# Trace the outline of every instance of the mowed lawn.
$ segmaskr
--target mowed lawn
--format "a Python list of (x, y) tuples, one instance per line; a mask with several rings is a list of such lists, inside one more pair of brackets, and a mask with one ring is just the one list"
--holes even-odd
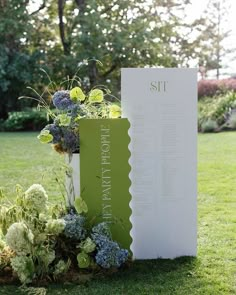
[[(236, 131), (216, 134), (200, 134), (198, 144), (198, 253), (197, 258), (181, 258), (173, 260), (139, 261), (133, 263), (130, 268), (126, 268), (108, 277), (94, 279), (86, 284), (78, 285), (65, 284), (63, 285), (55, 284), (48, 287), (48, 294), (55, 294), (122, 295), (157, 295), (161, 294), (168, 295), (205, 295), (236, 294)], [(34, 183), (42, 183), (48, 192), (51, 201), (63, 201), (56, 180), (56, 176), (63, 181), (63, 173), (60, 168), (64, 163), (63, 157), (53, 152), (49, 146), (38, 143), (35, 133), (0, 133), (0, 186), (5, 187), (5, 191), (13, 198), (14, 186), (17, 182), (25, 188)], [(0, 286), (0, 294), (22, 294), (13, 286)]]

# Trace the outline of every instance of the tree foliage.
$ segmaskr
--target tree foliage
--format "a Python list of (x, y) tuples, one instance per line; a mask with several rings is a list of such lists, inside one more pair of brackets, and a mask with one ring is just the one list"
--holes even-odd
[[(50, 0), (46, 1), (20, 0), (0, 0), (0, 7), (0, 117), (6, 117), (9, 111), (20, 109), (29, 103), (18, 101), (17, 97), (25, 93), (25, 86), (30, 85), (37, 89), (43, 88), (46, 83), (39, 68), (44, 68), (54, 81), (58, 82), (65, 77), (71, 76), (79, 69), (78, 75), (82, 78), (83, 87), (88, 88), (98, 84), (104, 84), (119, 96), (120, 82), (120, 67), (129, 67), (161, 66), (165, 67), (188, 66), (191, 59), (198, 57), (201, 40), (200, 34), (194, 36), (193, 32), (201, 31), (205, 28), (202, 19), (189, 23), (185, 23), (185, 7), (190, 4), (190, 0), (155, 0), (151, 1), (143, 0)], [(103, 65), (97, 62), (99, 59)]]

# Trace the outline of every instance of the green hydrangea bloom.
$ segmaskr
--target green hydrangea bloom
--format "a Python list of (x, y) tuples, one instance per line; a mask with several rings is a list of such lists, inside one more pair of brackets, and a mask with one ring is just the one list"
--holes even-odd
[(91, 262), (91, 258), (90, 257), (87, 253), (83, 252), (79, 253), (77, 256), (77, 260), (79, 268), (88, 268)]
[(31, 247), (33, 243), (34, 237), (34, 236), (31, 230), (22, 222), (18, 222), (11, 225), (8, 229), (6, 236), (6, 242), (9, 247), (19, 255), (25, 254), (29, 254), (31, 251)]
[(47, 206), (48, 196), (42, 185), (38, 184), (33, 184), (25, 193), (25, 202), (28, 209), (36, 210), (39, 213), (43, 212), (46, 210)]
[(26, 284), (31, 282), (34, 274), (34, 264), (32, 258), (27, 256), (15, 256), (15, 257), (11, 259), (11, 265), (14, 270), (17, 274), (20, 280), (23, 284)]
[(70, 264), (70, 260), (67, 261), (69, 262), (62, 261), (64, 260), (58, 260), (60, 261), (56, 264), (55, 269), (53, 273), (56, 277), (57, 276), (63, 273), (67, 272), (67, 271), (69, 268)]
[(86, 253), (90, 253), (94, 251), (96, 249), (96, 245), (92, 240), (92, 239), (88, 237), (87, 239), (80, 244), (80, 248)]
[(65, 227), (65, 221), (62, 219), (52, 219), (48, 221), (46, 225), (46, 231), (51, 234), (58, 235), (63, 232), (63, 231)]

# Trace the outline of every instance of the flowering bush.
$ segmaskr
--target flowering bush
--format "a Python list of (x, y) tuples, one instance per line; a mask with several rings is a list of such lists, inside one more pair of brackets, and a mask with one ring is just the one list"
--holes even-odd
[(79, 152), (80, 147), (79, 134), (79, 120), (85, 118), (119, 118), (121, 115), (121, 109), (118, 105), (110, 103), (105, 97), (110, 95), (109, 90), (95, 88), (85, 94), (81, 87), (78, 86), (68, 90), (62, 90), (56, 91), (52, 97), (52, 102), (57, 111), (56, 114), (49, 112), (49, 113), (53, 118), (53, 123), (46, 125), (37, 138), (43, 143), (48, 143), (52, 144), (55, 150), (60, 153), (68, 153)]
[(203, 97), (212, 97), (225, 92), (230, 91), (228, 90), (236, 91), (236, 79), (225, 79), (217, 80), (211, 79), (213, 80), (200, 80), (198, 83), (198, 95), (199, 99)]
[[(6, 233), (1, 236), (0, 259), (0, 270), (10, 266), (22, 283), (26, 284), (30, 283), (36, 279), (45, 278), (55, 279), (68, 272), (88, 268), (100, 270), (119, 267), (127, 261), (129, 255), (128, 250), (120, 248), (117, 242), (113, 241), (108, 225), (105, 222), (95, 225), (91, 228), (86, 221), (87, 206), (81, 198), (76, 204), (75, 211), (70, 210), (68, 213), (64, 207), (55, 206), (51, 208), (47, 202), (47, 194), (42, 186), (38, 184), (34, 184), (29, 189), (24, 192), (18, 186), (17, 190), (18, 194), (15, 203), (8, 205), (2, 199), (0, 221), (0, 232)], [(43, 205), (39, 207), (39, 199)], [(34, 210), (31, 206), (35, 206)]]
[(225, 94), (214, 98), (215, 99), (209, 98), (205, 98), (198, 102), (198, 119), (199, 131), (207, 132), (220, 131), (226, 124), (231, 129), (231, 125), (229, 121), (231, 116), (235, 112), (236, 106), (236, 93), (230, 91)]

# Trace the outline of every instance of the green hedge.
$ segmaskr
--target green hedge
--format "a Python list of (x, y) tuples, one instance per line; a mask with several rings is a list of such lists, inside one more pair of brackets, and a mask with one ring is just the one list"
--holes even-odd
[(10, 112), (9, 115), (8, 119), (0, 122), (0, 129), (3, 131), (37, 131), (43, 129), (45, 125), (49, 123), (46, 113), (42, 111), (32, 110), (28, 110), (26, 111), (14, 112)]
[(235, 119), (233, 116), (235, 117), (236, 105), (236, 92), (229, 92), (224, 95), (220, 95), (216, 97), (211, 98), (207, 97), (198, 102), (198, 127), (199, 131), (206, 132), (211, 132), (224, 130), (231, 129), (235, 129)]

